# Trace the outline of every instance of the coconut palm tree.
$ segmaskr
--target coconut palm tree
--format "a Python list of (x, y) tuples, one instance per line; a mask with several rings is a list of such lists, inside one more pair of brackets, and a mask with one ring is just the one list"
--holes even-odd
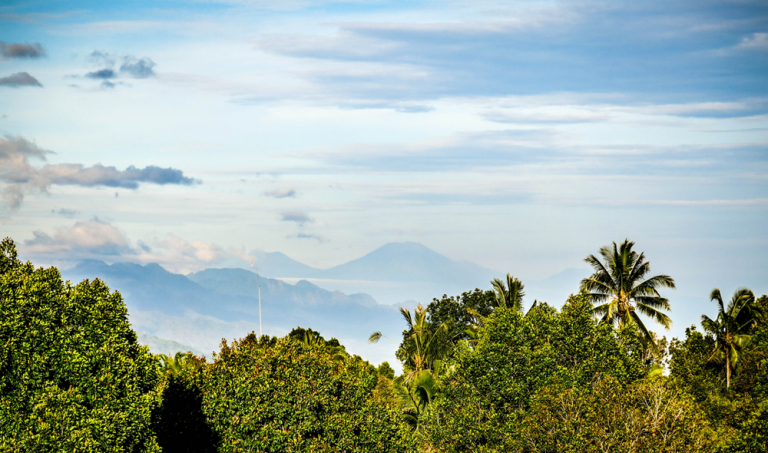
[[(434, 372), (434, 363), (447, 355), (450, 344), (447, 333), (447, 326), (443, 323), (436, 327), (431, 326), (427, 319), (427, 309), (419, 303), (412, 316), (409, 310), (400, 307), (401, 314), (408, 324), (408, 333), (404, 340), (410, 347), (405, 348), (410, 352), (406, 364), (412, 369), (405, 379), (407, 383), (421, 371), (427, 371)], [(377, 343), (384, 335), (377, 331), (369, 337), (369, 343)]]
[(751, 290), (743, 288), (736, 291), (726, 308), (719, 289), (715, 288), (712, 292), (710, 298), (718, 303), (719, 309), (717, 317), (713, 320), (706, 315), (702, 315), (702, 325), (705, 331), (715, 336), (716, 346), (707, 363), (725, 364), (727, 387), (730, 387), (730, 380), (732, 373), (739, 361), (742, 349), (751, 339), (750, 331), (756, 325), (759, 308), (755, 303), (755, 296)]
[(506, 286), (505, 282), (498, 278), (494, 278), (491, 282), (494, 290), (497, 302), (497, 306), (502, 307), (509, 308), (522, 313), (523, 305), (523, 300), (524, 294), (523, 290), (524, 286), (520, 280), (515, 278), (510, 274), (508, 273), (506, 277)]
[(649, 317), (666, 328), (670, 328), (672, 320), (659, 310), (670, 310), (669, 300), (660, 296), (657, 288), (675, 288), (674, 280), (669, 275), (659, 275), (644, 279), (650, 271), (650, 265), (645, 260), (644, 252), (639, 254), (631, 249), (635, 244), (627, 239), (619, 247), (614, 241), (612, 246), (604, 246), (599, 251), (603, 261), (590, 254), (585, 260), (595, 271), (591, 276), (582, 280), (581, 289), (595, 304), (594, 313), (602, 317), (600, 322), (607, 322), (617, 326), (635, 325), (648, 342), (653, 342), (653, 337), (639, 316), (637, 312)]

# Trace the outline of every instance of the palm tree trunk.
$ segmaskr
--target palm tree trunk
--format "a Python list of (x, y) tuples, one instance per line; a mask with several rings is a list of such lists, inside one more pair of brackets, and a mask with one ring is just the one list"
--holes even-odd
[(727, 382), (727, 388), (731, 387), (730, 386), (730, 378), (731, 374), (730, 361), (730, 356), (728, 353), (731, 351), (726, 351), (726, 362)]

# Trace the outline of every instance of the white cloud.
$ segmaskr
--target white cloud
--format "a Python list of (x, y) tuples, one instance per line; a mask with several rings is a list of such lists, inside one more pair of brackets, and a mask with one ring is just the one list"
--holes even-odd
[(98, 219), (87, 221), (76, 222), (73, 226), (59, 227), (52, 236), (40, 231), (33, 232), (34, 238), (24, 242), (24, 252), (35, 254), (58, 255), (78, 252), (74, 255), (83, 258), (93, 255), (118, 255), (132, 252), (125, 235), (113, 225)]

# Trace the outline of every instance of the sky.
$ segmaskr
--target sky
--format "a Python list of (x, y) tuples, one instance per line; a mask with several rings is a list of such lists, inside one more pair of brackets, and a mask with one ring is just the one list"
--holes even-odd
[(698, 1), (315, 1), (311, 0), (141, 1), (124, 2), (5, 0), (0, 9), (0, 229), (18, 243), (22, 257), (38, 264), (68, 266), (83, 258), (160, 264), (174, 272), (187, 273), (210, 267), (249, 266), (253, 250), (278, 251), (309, 265), (325, 268), (349, 261), (392, 241), (417, 241), (452, 259), (466, 260), (525, 279), (542, 279), (570, 268), (586, 268), (583, 258), (613, 241), (633, 240), (651, 263), (652, 272), (674, 276), (679, 289), (663, 294), (671, 298), (675, 335), (715, 308), (707, 296), (714, 286), (729, 295), (739, 286), (768, 294), (768, 3), (762, 0)]

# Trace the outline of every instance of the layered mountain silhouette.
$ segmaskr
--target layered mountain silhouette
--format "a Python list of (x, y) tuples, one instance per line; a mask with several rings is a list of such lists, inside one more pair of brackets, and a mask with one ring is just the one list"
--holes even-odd
[[(102, 278), (111, 289), (120, 291), (129, 309), (130, 320), (148, 344), (157, 349), (187, 348), (210, 354), (223, 338), (231, 340), (259, 330), (258, 294), (260, 284), (264, 333), (282, 336), (296, 326), (310, 327), (321, 332), (326, 338), (337, 337), (355, 353), (366, 354), (372, 360), (392, 359), (395, 346), (387, 342), (368, 346), (365, 339), (375, 330), (397, 339), (404, 326), (397, 306), (412, 308), (419, 302), (425, 305), (444, 294), (454, 295), (477, 288), (490, 289), (490, 279), (504, 275), (470, 262), (454, 261), (418, 243), (404, 242), (387, 244), (358, 259), (327, 269), (318, 269), (299, 262), (281, 253), (255, 252), (257, 273), (248, 269), (208, 269), (184, 276), (172, 273), (157, 264), (114, 263), (110, 264), (95, 260), (83, 261), (73, 268), (62, 272), (63, 277), (75, 283), (85, 279)], [(577, 291), (579, 279), (588, 271), (568, 269), (560, 274), (539, 282), (526, 282), (526, 302), (538, 298), (559, 305), (569, 293)]]
[(153, 340), (153, 346), (159, 339), (170, 340), (210, 354), (224, 337), (229, 340), (242, 337), (253, 331), (258, 331), (259, 319), (258, 289), (261, 283), (261, 308), (265, 333), (283, 335), (296, 326), (311, 327), (322, 332), (326, 337), (344, 337), (362, 343), (372, 331), (388, 328), (395, 333), (402, 329), (395, 307), (380, 305), (368, 294), (345, 294), (339, 291), (327, 291), (305, 280), (292, 285), (279, 280), (263, 277), (245, 269), (209, 269), (187, 276), (171, 273), (156, 264), (115, 263), (110, 265), (100, 261), (89, 260), (61, 273), (64, 278), (74, 283), (87, 279), (102, 279), (112, 289), (120, 292), (128, 306), (131, 322), (135, 329)]

